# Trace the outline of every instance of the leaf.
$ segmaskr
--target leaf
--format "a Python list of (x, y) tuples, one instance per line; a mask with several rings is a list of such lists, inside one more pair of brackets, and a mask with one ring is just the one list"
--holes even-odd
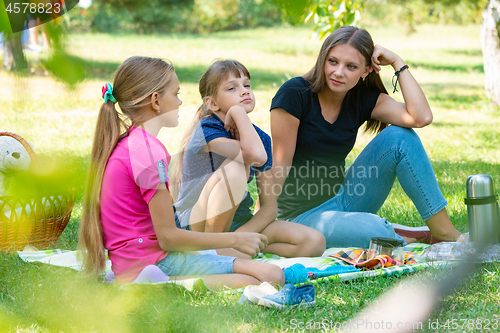
[(318, 7), (318, 11), (317, 12), (320, 17), (324, 17), (328, 15), (328, 10), (326, 8), (322, 7)]
[(84, 80), (86, 76), (86, 69), (83, 60), (77, 57), (69, 55), (64, 52), (55, 52), (49, 60), (45, 61), (44, 64), (50, 72), (51, 72), (58, 78), (71, 86), (73, 86), (80, 82)]
[(332, 14), (336, 17), (340, 17), (339, 16), (346, 11), (346, 5), (345, 1), (342, 1), (340, 4), (340, 5), (337, 11), (336, 11)]
[(282, 9), (286, 15), (286, 19), (289, 23), (296, 24), (304, 21), (304, 18), (310, 11), (312, 0), (273, 0), (273, 2), (279, 5)]
[(325, 24), (321, 29), (321, 31), (326, 31), (330, 30), (332, 26), (330, 25), (332, 24)]
[(354, 12), (350, 13), (346, 18), (345, 21), (345, 25), (352, 25), (353, 21), (354, 22), (356, 14), (356, 12)]
[(313, 16), (315, 13), (312, 9), (307, 16), (304, 21), (305, 23), (309, 23), (309, 22), (313, 17)]
[(0, 31), (12, 32), (10, 31), (12, 31), (9, 21), (10, 23), (9, 18), (5, 9), (4, 1), (1, 1), (0, 4)]

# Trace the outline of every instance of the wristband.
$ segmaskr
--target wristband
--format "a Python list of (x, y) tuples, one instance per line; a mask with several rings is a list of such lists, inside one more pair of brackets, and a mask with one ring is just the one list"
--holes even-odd
[(405, 70), (409, 68), (409, 67), (406, 63), (405, 65), (401, 67), (398, 71), (396, 71), (393, 77), (392, 82), (394, 89), (393, 93), (397, 92), (397, 85), (400, 73)]

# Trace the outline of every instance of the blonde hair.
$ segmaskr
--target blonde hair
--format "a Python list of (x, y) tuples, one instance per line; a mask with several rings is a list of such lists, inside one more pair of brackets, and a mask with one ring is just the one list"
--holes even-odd
[(228, 59), (226, 60), (215, 60), (204, 73), (199, 82), (199, 91), (203, 102), (202, 103), (188, 128), (183, 135), (179, 152), (173, 162), (170, 187), (174, 200), (178, 199), (182, 178), (182, 166), (185, 152), (197, 126), (201, 120), (212, 116), (212, 112), (208, 107), (205, 102), (206, 97), (215, 97), (222, 82), (231, 74), (238, 78), (244, 76), (250, 79), (250, 74), (247, 68), (242, 64), (235, 60)]
[(115, 108), (115, 104), (111, 101), (102, 104), (98, 115), (84, 195), (82, 216), (79, 233), (79, 242), (78, 246), (83, 255), (83, 268), (86, 273), (96, 276), (105, 268), (105, 251), (103, 239), (102, 224), (100, 216), (100, 204), (101, 190), (104, 173), (107, 163), (117, 143), (128, 134), (130, 127), (141, 121), (143, 115), (140, 110), (145, 100), (155, 92), (163, 93), (169, 84), (175, 68), (169, 63), (161, 59), (135, 56), (126, 60), (117, 70), (113, 83), (113, 94), (119, 106), (121, 113)]
[[(366, 30), (351, 26), (345, 26), (336, 30), (326, 38), (322, 46), (315, 65), (312, 69), (302, 77), (309, 82), (313, 93), (318, 93), (324, 89), (327, 85), (324, 70), (326, 60), (331, 49), (335, 46), (341, 44), (347, 44), (353, 47), (359, 51), (365, 60), (365, 66), (371, 66), (371, 58), (374, 48), (374, 44), (370, 35)], [(358, 85), (363, 86), (367, 89), (371, 89), (388, 94), (379, 74), (373, 71), (363, 80), (359, 80)], [(377, 120), (371, 119), (366, 123), (365, 131), (378, 133), (388, 125)]]

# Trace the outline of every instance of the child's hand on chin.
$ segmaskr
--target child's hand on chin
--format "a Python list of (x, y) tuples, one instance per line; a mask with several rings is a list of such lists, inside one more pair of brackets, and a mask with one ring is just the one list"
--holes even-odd
[(235, 140), (240, 141), (240, 137), (238, 129), (234, 123), (234, 125), (230, 127), (228, 131), (229, 131), (232, 136)]

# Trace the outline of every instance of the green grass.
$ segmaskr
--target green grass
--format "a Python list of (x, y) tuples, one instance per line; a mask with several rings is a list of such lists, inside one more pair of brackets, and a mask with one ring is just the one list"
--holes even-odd
[[(81, 176), (88, 160), (97, 111), (101, 103), (100, 88), (106, 81), (110, 81), (117, 66), (126, 58), (133, 55), (157, 56), (170, 59), (174, 64), (180, 80), (183, 104), (179, 128), (163, 129), (159, 136), (173, 155), (176, 151), (180, 137), (201, 102), (197, 92), (197, 82), (201, 74), (214, 58), (234, 58), (243, 62), (250, 70), (258, 106), (251, 115), (254, 122), (269, 132), (269, 104), (279, 86), (290, 77), (304, 74), (314, 63), (321, 42), (308, 39), (310, 28), (272, 28), (224, 32), (204, 36), (190, 35), (123, 35), (89, 34), (67, 36), (70, 52), (83, 58), (87, 66), (88, 78), (73, 90), (69, 90), (61, 83), (46, 75), (39, 61), (43, 56), (28, 55), (35, 74), (20, 79), (0, 70), (0, 121), (3, 130), (15, 132), (34, 143), (37, 154), (45, 159), (63, 155), (66, 159), (78, 161), (75, 174)], [(131, 286), (124, 289), (87, 280), (72, 270), (41, 264), (26, 264), (14, 255), (2, 253), (0, 257), (0, 330), (24, 332), (207, 332), (234, 331), (252, 332), (292, 330), (291, 320), (307, 322), (341, 322), (352, 318), (378, 296), (408, 277), (375, 278), (324, 284), (316, 288), (317, 306), (312, 309), (293, 309), (280, 312), (249, 306), (236, 306), (239, 295), (188, 292), (175, 286)], [(484, 76), (478, 26), (419, 26), (416, 34), (406, 36), (402, 27), (377, 25), (368, 28), (376, 42), (397, 52), (406, 60), (427, 96), (434, 113), (434, 124), (417, 131), (429, 155), (442, 190), (449, 203), (448, 212), (459, 230), (467, 232), (467, 211), (463, 203), (466, 176), (476, 173), (489, 173), (500, 185), (500, 110), (490, 105), (483, 88)], [(487, 264), (465, 281), (452, 295), (445, 297), (431, 315), (431, 320), (464, 319), (498, 319), (500, 264)], [(391, 221), (409, 225), (425, 224), (397, 182), (379, 214)], [(75, 249), (81, 209), (81, 186), (78, 201), (69, 224), (55, 248)], [(412, 276), (437, 281), (443, 278), (444, 270), (430, 269)], [(362, 134), (348, 160), (352, 162), (372, 137)], [(381, 72), (385, 85), (389, 88), (393, 71), (385, 67)], [(400, 92), (393, 97), (401, 100)], [(440, 328), (439, 332), (454, 331)], [(480, 331), (466, 328), (462, 331)]]

